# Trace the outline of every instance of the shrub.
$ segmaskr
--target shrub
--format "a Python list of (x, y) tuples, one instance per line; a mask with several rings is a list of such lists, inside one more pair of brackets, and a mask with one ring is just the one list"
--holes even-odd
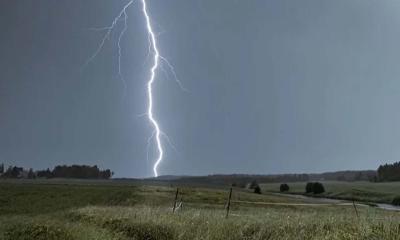
[(254, 193), (261, 194), (261, 189), (259, 185), (256, 180), (253, 180), (253, 181), (247, 184), (246, 188), (249, 189), (253, 189)]
[(325, 192), (325, 190), (323, 184), (319, 183), (320, 182), (315, 182), (313, 185), (313, 193), (315, 194), (319, 194)]
[(400, 206), (400, 196), (395, 196), (397, 197), (394, 197), (393, 201), (392, 199), (392, 204), (398, 206)]
[(310, 193), (319, 194), (325, 192), (325, 191), (324, 187), (322, 183), (317, 182), (311, 183), (313, 182), (310, 182), (306, 184), (306, 193)]
[(312, 193), (313, 191), (313, 187), (314, 183), (310, 182), (309, 181), (306, 185), (305, 189), (306, 193)]
[(289, 191), (289, 187), (288, 184), (284, 183), (285, 184), (281, 184), (280, 187), (280, 192), (285, 192)]

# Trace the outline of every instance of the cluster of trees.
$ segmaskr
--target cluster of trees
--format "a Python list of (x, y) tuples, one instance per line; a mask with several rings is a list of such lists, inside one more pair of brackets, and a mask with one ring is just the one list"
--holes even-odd
[(100, 179), (108, 179), (112, 176), (112, 172), (109, 169), (102, 171), (95, 165), (96, 166), (77, 165), (67, 166), (63, 165), (65, 166), (57, 166), (53, 169), (52, 173), (53, 177), (60, 178), (67, 178)]
[(200, 176), (190, 177), (186, 176), (167, 179), (168, 181), (176, 183), (194, 184), (205, 185), (220, 185), (222, 186), (231, 185), (235, 187), (239, 187), (246, 188), (249, 182), (256, 181), (260, 183), (268, 183), (291, 182), (302, 182), (309, 181), (309, 178), (307, 174), (289, 174), (267, 175), (260, 175), (238, 174), (232, 174), (230, 175), (216, 175)]
[(29, 178), (31, 179), (36, 177), (35, 173), (34, 173), (33, 169), (25, 170), (23, 168), (15, 166), (10, 166), (6, 169), (5, 169), (3, 164), (1, 165), (0, 166), (0, 177), (3, 178)]
[(377, 171), (378, 177), (378, 181), (400, 181), (400, 162), (396, 162), (392, 164), (388, 164), (380, 165)]
[(61, 166), (57, 166), (52, 170), (48, 169), (44, 170), (33, 171), (33, 169), (26, 170), (21, 167), (11, 166), (5, 171), (3, 163), (0, 167), (0, 176), (3, 178), (25, 178), (29, 179), (38, 178), (68, 178), (91, 179), (108, 179), (112, 177), (113, 173), (110, 169), (100, 170), (97, 166), (77, 165), (67, 166), (65, 165)]
[[(325, 189), (322, 183), (318, 182), (309, 182), (306, 184), (305, 191), (307, 193), (319, 194), (325, 192)], [(289, 185), (285, 183), (284, 183), (280, 185), (280, 192), (286, 192), (290, 190)]]

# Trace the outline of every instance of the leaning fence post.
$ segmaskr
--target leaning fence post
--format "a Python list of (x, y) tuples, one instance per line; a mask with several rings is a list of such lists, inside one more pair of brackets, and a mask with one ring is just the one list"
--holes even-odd
[(356, 206), (354, 198), (352, 200), (354, 209), (356, 214), (357, 218), (359, 218), (359, 216)]
[(173, 214), (175, 212), (177, 199), (178, 198), (179, 188), (176, 189), (176, 190), (174, 202), (173, 207)]
[(226, 216), (224, 217), (228, 218), (230, 207), (231, 198), (232, 194), (232, 186), (230, 189), (228, 200), (226, 207)]

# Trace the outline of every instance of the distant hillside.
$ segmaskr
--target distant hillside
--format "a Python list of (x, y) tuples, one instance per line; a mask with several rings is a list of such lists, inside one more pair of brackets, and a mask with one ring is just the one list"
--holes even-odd
[(291, 182), (323, 181), (321, 180), (330, 181), (376, 181), (377, 172), (374, 170), (364, 170), (360, 171), (342, 171), (321, 173), (305, 174), (285, 174), (263, 175), (234, 174), (228, 175), (219, 175), (197, 176), (161, 176), (152, 180), (159, 181), (168, 182), (172, 184), (187, 185), (210, 186), (208, 185), (228, 186), (232, 185), (242, 187), (254, 180), (260, 183), (268, 183)]

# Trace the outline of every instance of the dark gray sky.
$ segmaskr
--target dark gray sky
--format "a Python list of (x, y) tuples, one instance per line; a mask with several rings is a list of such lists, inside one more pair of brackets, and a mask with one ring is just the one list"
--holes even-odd
[[(400, 160), (400, 77), (400, 2), (388, 0), (268, 0), (262, 1), (216, 0), (147, 0), (162, 54), (175, 66), (176, 73), (189, 92), (182, 92), (174, 81), (160, 71), (155, 86), (155, 112), (162, 128), (176, 145), (177, 153), (166, 144), (166, 156), (159, 168), (159, 174), (259, 173), (312, 172), (345, 169), (375, 169), (380, 163)], [(146, 144), (152, 130), (145, 117), (137, 117), (146, 110), (146, 82), (151, 61), (146, 61), (147, 38), (139, 0), (129, 8), (128, 30), (123, 40), (122, 72), (128, 84), (127, 97), (123, 98), (123, 86), (118, 76), (116, 39), (122, 24), (116, 30), (99, 55), (85, 68), (84, 63), (96, 49), (104, 33), (89, 29), (109, 25), (127, 1), (93, 0), (1, 0), (0, 8), (0, 162), (38, 168), (53, 167), (58, 164), (94, 164), (114, 170), (118, 177), (140, 177), (152, 175), (152, 156), (146, 161)]]

